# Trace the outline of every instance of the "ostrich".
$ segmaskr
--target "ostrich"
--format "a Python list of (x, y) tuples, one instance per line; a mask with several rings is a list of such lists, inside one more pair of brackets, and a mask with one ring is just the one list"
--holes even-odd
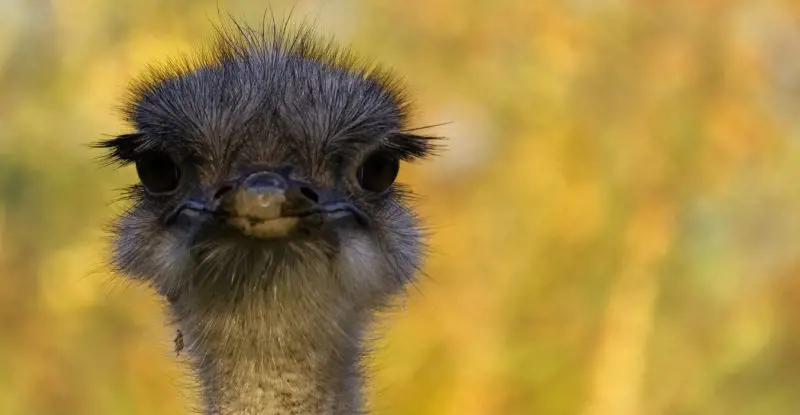
[(214, 47), (199, 58), (183, 59), (150, 71), (133, 84), (124, 112), (133, 131), (97, 143), (114, 163), (135, 165), (139, 181), (128, 190), (133, 205), (114, 221), (112, 263), (118, 273), (150, 285), (163, 298), (185, 346), (202, 392), (205, 414), (362, 414), (362, 343), (371, 320), (412, 280), (425, 252), (422, 227), (408, 204), (409, 190), (395, 182), (400, 162), (425, 158), (435, 149), (433, 139), (407, 127), (408, 102), (397, 82), (386, 71), (361, 63), (348, 53), (316, 38), (310, 29), (269, 28), (259, 31), (234, 24), (234, 28), (221, 30)]

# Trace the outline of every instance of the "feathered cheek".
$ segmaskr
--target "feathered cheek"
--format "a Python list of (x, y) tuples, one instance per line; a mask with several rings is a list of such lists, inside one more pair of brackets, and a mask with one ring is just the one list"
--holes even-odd
[(157, 238), (156, 247), (153, 260), (159, 271), (157, 272), (164, 278), (177, 278), (192, 267), (192, 260), (189, 248), (184, 239), (172, 234), (167, 234)]
[(369, 236), (361, 233), (349, 232), (341, 236), (341, 246), (337, 260), (337, 265), (339, 269), (339, 274), (345, 277), (343, 283), (353, 289), (361, 291), (384, 291), (389, 288), (391, 279), (387, 278), (388, 267), (385, 259)]
[(120, 238), (117, 242), (117, 247), (114, 261), (125, 273), (136, 278), (149, 280), (157, 286), (169, 286), (177, 283), (179, 278), (192, 266), (192, 260), (189, 248), (182, 237), (171, 232), (164, 232), (154, 235), (135, 233), (122, 233), (129, 236)]

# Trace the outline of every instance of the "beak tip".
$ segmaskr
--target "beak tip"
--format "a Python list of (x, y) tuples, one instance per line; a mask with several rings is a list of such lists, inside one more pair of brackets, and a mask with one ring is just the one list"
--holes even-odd
[(280, 217), (282, 208), (287, 199), (283, 189), (275, 187), (258, 186), (254, 187), (244, 187), (233, 193), (233, 199), (226, 208), (233, 216), (242, 216), (261, 220), (272, 219)]

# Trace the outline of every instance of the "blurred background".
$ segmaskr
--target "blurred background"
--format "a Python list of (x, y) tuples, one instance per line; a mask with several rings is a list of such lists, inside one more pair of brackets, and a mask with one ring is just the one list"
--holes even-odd
[[(269, 1), (276, 16), (314, 21), (319, 30), (401, 74), (416, 102), (415, 125), (450, 123), (429, 132), (449, 137), (448, 150), (438, 159), (404, 168), (402, 178), (422, 196), (417, 206), (435, 232), (426, 273), (397, 312), (384, 317), (372, 362), (370, 398), (375, 414), (578, 414), (582, 415), (695, 414), (800, 414), (800, 170), (800, 3), (792, 1), (475, 0), (360, 0), (310, 1)], [(105, 168), (87, 143), (128, 130), (117, 108), (129, 82), (149, 64), (208, 45), (221, 11), (258, 26), (269, 4), (263, 0), (0, 0), (0, 414), (187, 414), (196, 402), (187, 373), (172, 353), (174, 329), (166, 326), (159, 301), (148, 289), (116, 279), (104, 265), (108, 246), (102, 226), (125, 206), (116, 200), (117, 190), (136, 179), (133, 170)]]

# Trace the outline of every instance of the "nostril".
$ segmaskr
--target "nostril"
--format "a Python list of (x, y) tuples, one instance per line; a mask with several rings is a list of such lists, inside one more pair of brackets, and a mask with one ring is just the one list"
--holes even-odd
[(217, 200), (219, 199), (231, 190), (233, 189), (233, 185), (225, 185), (221, 187), (214, 193), (213, 200)]
[(308, 187), (302, 186), (299, 190), (305, 197), (315, 203), (318, 203), (319, 199), (318, 195), (315, 191)]
[(285, 190), (287, 186), (286, 180), (278, 174), (271, 172), (262, 171), (257, 173), (252, 174), (246, 178), (242, 184), (243, 187), (252, 189), (259, 188), (272, 188), (281, 190)]

